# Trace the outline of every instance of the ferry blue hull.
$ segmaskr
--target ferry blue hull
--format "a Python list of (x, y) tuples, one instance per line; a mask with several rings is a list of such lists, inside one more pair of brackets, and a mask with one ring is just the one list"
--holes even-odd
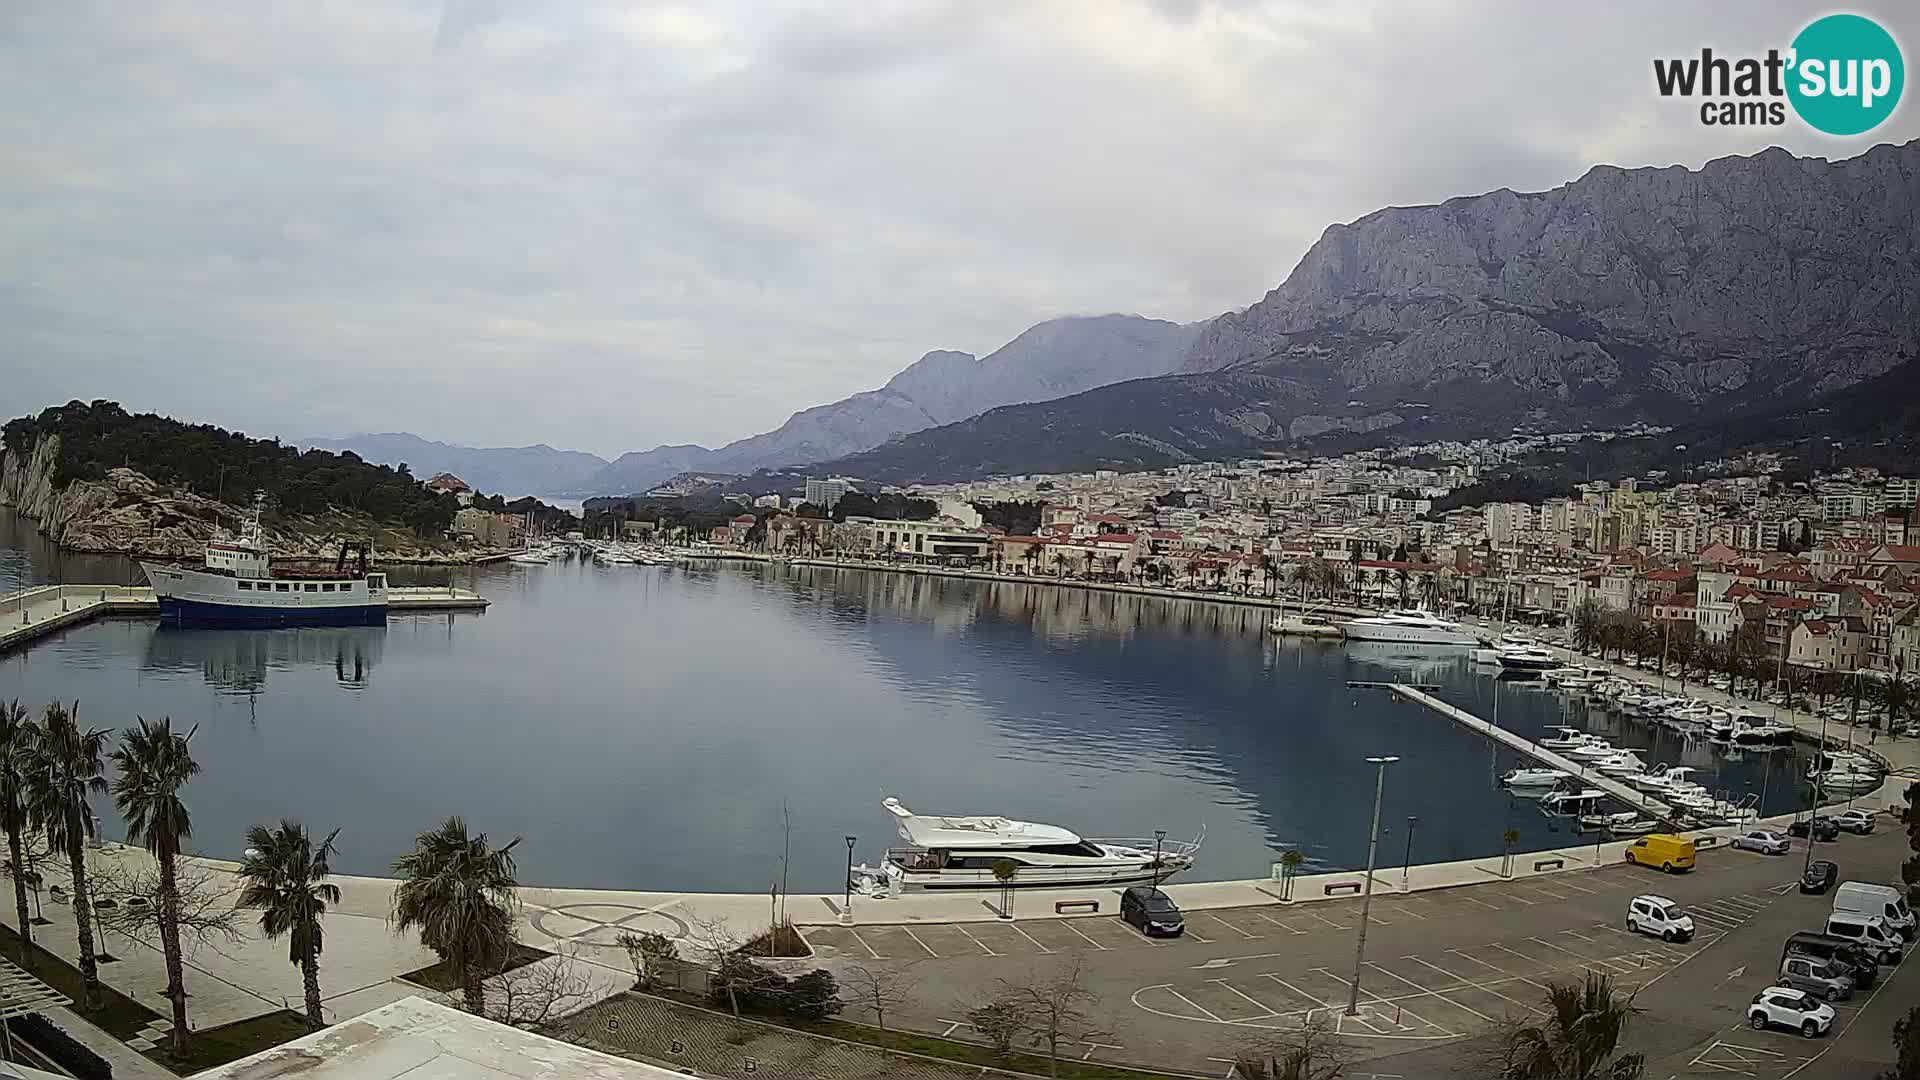
[(386, 605), (339, 606), (287, 608), (225, 605), (162, 596), (159, 600), (161, 616), (164, 620), (183, 624), (238, 627), (384, 625), (388, 609)]

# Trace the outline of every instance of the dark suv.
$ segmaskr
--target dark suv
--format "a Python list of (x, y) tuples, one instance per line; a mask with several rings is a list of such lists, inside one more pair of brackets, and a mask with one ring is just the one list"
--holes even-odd
[(1119, 913), (1122, 920), (1134, 926), (1147, 936), (1180, 936), (1184, 930), (1184, 919), (1180, 910), (1164, 892), (1154, 886), (1131, 886), (1122, 893)]

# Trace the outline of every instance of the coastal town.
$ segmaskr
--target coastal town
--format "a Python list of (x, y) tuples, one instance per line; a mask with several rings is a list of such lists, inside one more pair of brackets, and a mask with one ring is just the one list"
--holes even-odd
[(1195, 463), (1157, 471), (1035, 475), (877, 492), (921, 508), (919, 520), (836, 513), (844, 497), (867, 486), (848, 478), (811, 479), (797, 496), (728, 494), (743, 511), (704, 531), (665, 528), (647, 512), (684, 497), (689, 487), (669, 484), (648, 494), (638, 517), (620, 522), (625, 537), (697, 544), (697, 550), (964, 568), (1028, 579), (1124, 583), (1205, 595), (1277, 597), (1372, 606), (1415, 605), (1545, 625), (1569, 624), (1582, 609), (1629, 617), (1667, 642), (1730, 643), (1801, 669), (1894, 675), (1920, 668), (1920, 480), (1851, 467), (1789, 483), (1775, 454), (1699, 464), (1688, 477), (1660, 475), (1579, 483), (1560, 496), (1529, 502), (1448, 503), (1500, 464), (1547, 447), (1611, 436), (1587, 432), (1366, 451), (1313, 460)]

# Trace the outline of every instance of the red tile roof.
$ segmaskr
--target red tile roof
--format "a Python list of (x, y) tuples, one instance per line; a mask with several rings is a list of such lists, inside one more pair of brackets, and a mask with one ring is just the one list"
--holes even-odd
[(1093, 538), (1093, 542), (1097, 544), (1126, 544), (1131, 545), (1136, 542), (1136, 538), (1133, 534), (1113, 533), (1099, 535)]

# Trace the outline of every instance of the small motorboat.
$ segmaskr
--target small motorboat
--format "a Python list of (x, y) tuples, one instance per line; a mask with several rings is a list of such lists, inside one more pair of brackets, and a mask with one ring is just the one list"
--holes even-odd
[(1587, 743), (1561, 751), (1562, 755), (1571, 759), (1591, 763), (1613, 757), (1619, 753), (1619, 749), (1606, 740), (1598, 737), (1591, 737)]
[(1501, 776), (1501, 783), (1507, 787), (1530, 788), (1540, 788), (1556, 786), (1561, 780), (1569, 778), (1569, 774), (1561, 770), (1545, 768), (1516, 768)]
[(1545, 749), (1564, 750), (1586, 745), (1594, 737), (1575, 728), (1563, 726), (1558, 726), (1547, 729), (1558, 734), (1537, 741), (1537, 745)]
[(1661, 827), (1660, 823), (1651, 818), (1631, 816), (1626, 820), (1611, 822), (1606, 827), (1610, 834), (1617, 837), (1636, 836), (1645, 835), (1658, 831)]

